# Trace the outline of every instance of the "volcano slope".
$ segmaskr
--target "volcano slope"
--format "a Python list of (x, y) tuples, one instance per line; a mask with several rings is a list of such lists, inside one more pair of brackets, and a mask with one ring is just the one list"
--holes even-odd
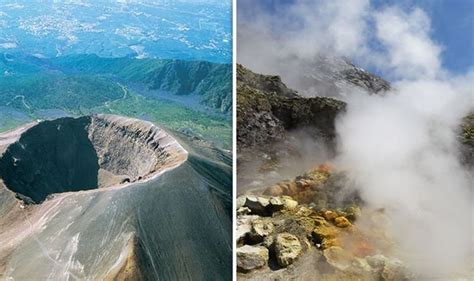
[(176, 138), (149, 122), (112, 115), (94, 115), (77, 118), (66, 118), (30, 124), (0, 135), (0, 242), (0, 279), (29, 280), (190, 280), (227, 280), (231, 278), (232, 248), (231, 235), (231, 161), (229, 155), (200, 141), (176, 132)]

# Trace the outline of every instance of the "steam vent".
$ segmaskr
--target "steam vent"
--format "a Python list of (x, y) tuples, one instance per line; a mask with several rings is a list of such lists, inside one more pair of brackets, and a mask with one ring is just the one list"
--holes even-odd
[(39, 204), (52, 194), (104, 188), (142, 180), (169, 167), (175, 166), (186, 159), (186, 153), (176, 141), (161, 129), (148, 122), (122, 117), (110, 115), (95, 115), (77, 118), (62, 118), (51, 121), (45, 121), (37, 124), (22, 133), (18, 140), (9, 145), (0, 159), (0, 175), (7, 188), (15, 192), (18, 197), (29, 203)]

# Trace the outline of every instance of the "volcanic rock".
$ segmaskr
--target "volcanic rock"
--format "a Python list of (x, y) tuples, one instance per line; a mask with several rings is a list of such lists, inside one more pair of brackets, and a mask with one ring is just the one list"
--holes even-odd
[(272, 197), (269, 199), (270, 205), (270, 209), (274, 212), (282, 210), (285, 206), (285, 203), (283, 199), (278, 197)]
[[(315, 209), (336, 208), (341, 208), (345, 209), (362, 203), (357, 190), (351, 190), (346, 188), (348, 179), (344, 173), (333, 169), (329, 170), (327, 165), (320, 165), (291, 180), (286, 180), (279, 182), (272, 186), (265, 189), (262, 193), (264, 195), (285, 198), (291, 198), (298, 203), (312, 204)], [(323, 216), (331, 215), (331, 218), (325, 218), (331, 220), (339, 216), (336, 212), (329, 211), (329, 213)], [(355, 218), (356, 214), (351, 213), (353, 218)]]
[(328, 248), (332, 246), (338, 245), (341, 243), (336, 238), (340, 235), (340, 231), (335, 227), (331, 225), (325, 224), (326, 225), (322, 225), (318, 226), (313, 230), (312, 235), (313, 240), (315, 244), (320, 245), (320, 247), (324, 249)]
[(246, 196), (241, 196), (243, 195), (236, 197), (236, 209), (241, 209), (239, 208), (244, 207), (246, 200)]
[(266, 208), (270, 205), (269, 199), (262, 197), (250, 195), (246, 197), (246, 200), (244, 206), (250, 209), (252, 213), (252, 214), (263, 215), (267, 215), (269, 210)]
[(338, 227), (343, 228), (350, 227), (351, 225), (350, 221), (346, 218), (342, 216), (338, 217), (337, 216), (334, 220), (335, 225)]
[(243, 243), (245, 239), (250, 233), (252, 230), (252, 223), (253, 221), (258, 219), (259, 217), (255, 215), (242, 215), (237, 218), (236, 223), (237, 228), (236, 231), (236, 241), (239, 243)]
[(268, 236), (273, 233), (274, 229), (274, 226), (271, 220), (266, 218), (261, 218), (253, 221), (251, 230), (249, 234), (249, 239), (256, 242), (262, 242), (264, 238)]
[(287, 233), (280, 233), (276, 236), (274, 244), (276, 257), (277, 261), (280, 266), (285, 267), (293, 263), (300, 254), (302, 250), (301, 244), (297, 237), (291, 234)]
[(251, 209), (247, 207), (241, 207), (237, 209), (237, 214), (238, 216), (243, 215), (247, 215), (251, 213)]
[(314, 132), (320, 136), (332, 138), (334, 135), (334, 119), (338, 112), (345, 108), (345, 103), (329, 98), (318, 97), (310, 98), (305, 98), (297, 95), (295, 91), (286, 87), (279, 77), (256, 74), (242, 66), (238, 64), (237, 71), (237, 130), (238, 134), (237, 139), (239, 148), (255, 146), (285, 138), (286, 132), (301, 126), (315, 128)]
[(293, 200), (290, 196), (280, 196), (276, 197), (271, 197), (269, 201), (270, 203), (270, 209), (274, 212), (284, 210), (282, 209), (290, 210), (295, 209), (298, 204), (297, 200)]
[(284, 208), (288, 210), (292, 210), (296, 208), (298, 206), (298, 202), (295, 200), (294, 200), (289, 196), (283, 196), (281, 197), (284, 203)]
[(337, 216), (338, 218), (338, 214), (335, 211), (329, 210), (323, 212), (323, 216), (326, 220), (331, 221), (333, 221)]
[(259, 246), (252, 246), (246, 245), (236, 249), (237, 257), (237, 266), (240, 271), (248, 271), (262, 267), (267, 265), (269, 257), (269, 252), (267, 248)]
[(280, 62), (276, 68), (287, 70), (280, 70), (282, 75), (289, 80), (290, 85), (304, 96), (329, 96), (343, 99), (357, 91), (363, 91), (369, 94), (381, 94), (390, 89), (390, 85), (387, 81), (376, 75), (356, 66), (346, 58), (327, 54), (320, 54), (310, 59), (290, 61), (284, 60), (284, 66)]

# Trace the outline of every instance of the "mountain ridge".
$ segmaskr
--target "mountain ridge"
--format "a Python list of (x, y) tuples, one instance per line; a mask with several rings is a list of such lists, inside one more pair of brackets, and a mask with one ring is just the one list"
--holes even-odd
[(194, 95), (198, 96), (200, 103), (212, 109), (225, 114), (230, 114), (232, 102), (232, 64), (218, 63), (196, 60), (154, 59), (139, 59), (127, 57), (113, 58), (100, 57), (94, 54), (82, 55), (71, 55), (53, 58), (40, 58), (18, 54), (11, 54), (0, 60), (0, 71), (7, 77), (17, 77), (41, 74), (55, 77), (60, 76), (101, 76), (96, 79), (112, 80), (116, 79), (132, 83), (142, 84), (152, 90), (183, 96)]

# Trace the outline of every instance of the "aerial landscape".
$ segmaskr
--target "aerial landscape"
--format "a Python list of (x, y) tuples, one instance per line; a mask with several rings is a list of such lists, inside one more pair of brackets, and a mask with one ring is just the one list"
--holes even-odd
[(1, 0), (0, 5), (0, 281), (61, 280), (119, 280), (366, 281), (474, 281), (474, 1), (465, 0)]
[(97, 1), (81, 0), (59, 1), (11, 1), (0, 2), (0, 242), (0, 280), (231, 280), (232, 274), (232, 14), (230, 1)]
[(473, 49), (472, 1), (381, 1), (377, 0), (331, 1), (264, 1), (238, 0), (237, 5), (237, 184), (235, 244), (237, 280), (466, 280), (473, 280), (474, 272), (474, 203), (474, 132)]

